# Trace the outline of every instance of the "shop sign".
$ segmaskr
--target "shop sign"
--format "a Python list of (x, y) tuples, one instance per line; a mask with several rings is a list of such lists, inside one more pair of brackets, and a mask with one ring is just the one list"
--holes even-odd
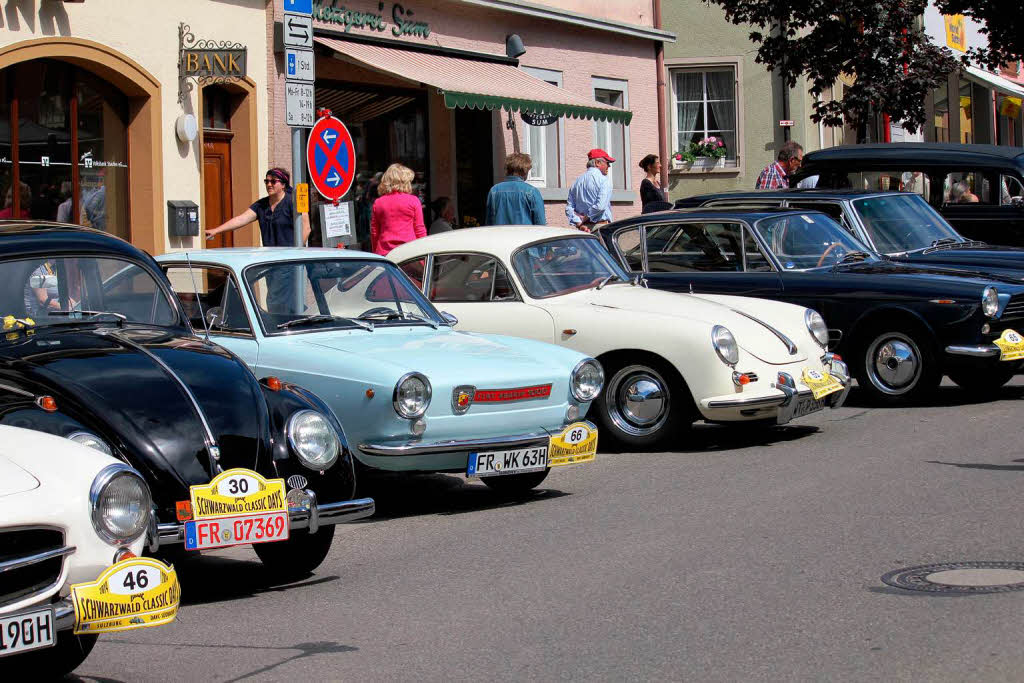
[(1020, 98), (1006, 96), (1001, 99), (999, 110), (999, 115), (1011, 118), (1017, 118), (1020, 114), (1022, 106), (1022, 99)]
[(966, 53), (967, 47), (966, 28), (964, 15), (959, 14), (953, 15), (943, 15), (946, 32), (946, 43), (948, 47)]
[(179, 26), (179, 103), (184, 100), (186, 92), (191, 91), (194, 86), (189, 80), (207, 83), (222, 83), (241, 80), (246, 77), (247, 59), (247, 48), (238, 42), (196, 39), (189, 26), (182, 22)]
[(547, 126), (553, 124), (558, 120), (559, 116), (555, 114), (524, 111), (520, 113), (522, 120), (527, 124), (533, 126)]
[[(350, 9), (344, 6), (338, 6), (338, 0), (331, 0), (327, 2), (314, 2), (312, 16), (314, 20), (343, 26), (346, 33), (351, 32), (353, 28), (381, 32), (387, 31), (394, 37), (408, 36), (425, 39), (430, 36), (430, 27), (428, 22), (414, 20), (415, 11), (398, 2), (392, 3), (390, 14), (385, 16), (384, 9), (385, 3), (378, 1), (376, 11), (366, 11)], [(386, 17), (390, 16), (390, 22)]]

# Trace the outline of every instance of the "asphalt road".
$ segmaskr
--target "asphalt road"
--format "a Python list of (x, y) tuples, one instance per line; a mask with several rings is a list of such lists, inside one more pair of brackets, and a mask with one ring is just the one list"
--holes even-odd
[(268, 585), (250, 548), (219, 552), (180, 567), (184, 600), (177, 623), (169, 627), (107, 635), (77, 672), (82, 679), (102, 681), (455, 680), (815, 680), (1020, 681), (1024, 670), (1024, 592), (977, 595), (934, 595), (889, 588), (879, 578), (890, 570), (931, 563), (982, 560), (1023, 561), (1021, 494), (1024, 460), (1020, 442), (1024, 381), (1019, 377), (990, 402), (974, 402), (945, 384), (929, 404), (907, 409), (873, 409), (857, 402), (856, 388), (844, 408), (804, 418), (794, 425), (758, 431), (702, 425), (674, 453), (608, 453), (587, 465), (556, 470), (533, 496), (504, 503), (479, 483), (448, 475), (376, 478), (366, 485), (379, 504), (375, 519), (339, 528), (331, 554), (313, 577), (290, 585)]

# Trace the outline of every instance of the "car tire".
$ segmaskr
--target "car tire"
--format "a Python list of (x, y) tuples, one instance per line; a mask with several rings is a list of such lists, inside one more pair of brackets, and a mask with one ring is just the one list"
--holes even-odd
[(542, 483), (550, 471), (550, 467), (542, 471), (508, 475), (504, 475), (481, 477), (481, 481), (492, 490), (503, 495), (511, 495), (522, 494), (535, 488)]
[(602, 392), (591, 408), (591, 413), (602, 426), (604, 434), (620, 444), (632, 448), (649, 448), (663, 443), (691, 425), (694, 420), (691, 398), (683, 380), (674, 370), (663, 365), (645, 360), (640, 362), (624, 362), (606, 369), (608, 379)]
[(990, 393), (999, 389), (1012, 379), (1020, 369), (1018, 363), (1005, 363), (1004, 366), (989, 368), (963, 368), (949, 371), (948, 376), (962, 389), (973, 394), (983, 394)]
[(306, 529), (295, 531), (287, 541), (254, 544), (253, 548), (267, 570), (277, 578), (288, 579), (302, 578), (312, 573), (325, 559), (331, 547), (335, 530), (335, 525), (321, 527), (316, 533), (310, 534)]
[(73, 635), (70, 630), (58, 634), (55, 646), (11, 657), (10, 661), (4, 658), (2, 668), (4, 672), (24, 676), (26, 680), (46, 680), (59, 679), (70, 673), (83, 663), (93, 649), (97, 640), (97, 635)]
[(942, 377), (933, 348), (926, 340), (925, 335), (915, 330), (876, 328), (864, 337), (860, 349), (857, 376), (859, 388), (876, 404), (894, 406), (916, 402), (939, 386)]

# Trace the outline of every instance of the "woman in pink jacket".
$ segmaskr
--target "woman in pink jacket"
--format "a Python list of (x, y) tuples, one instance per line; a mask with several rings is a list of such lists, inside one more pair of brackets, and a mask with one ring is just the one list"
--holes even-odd
[(371, 248), (374, 253), (385, 255), (397, 246), (427, 235), (421, 204), (418, 198), (412, 194), (412, 181), (416, 175), (412, 170), (400, 164), (393, 164), (385, 171), (378, 188), (379, 197), (373, 204), (371, 220)]

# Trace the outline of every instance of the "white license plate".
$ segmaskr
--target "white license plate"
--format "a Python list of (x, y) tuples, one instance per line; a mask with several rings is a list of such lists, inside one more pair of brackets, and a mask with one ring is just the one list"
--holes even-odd
[(820, 411), (824, 409), (824, 401), (819, 399), (815, 399), (811, 396), (799, 398), (793, 417), (796, 418)]
[(52, 608), (0, 618), (0, 657), (26, 651), (54, 646), (56, 635)]
[(289, 516), (287, 512), (204, 519), (186, 522), (185, 529), (185, 545), (187, 550), (197, 550), (258, 543), (282, 541), (289, 539)]
[(528, 448), (471, 453), (469, 457), (467, 469), (467, 476), (495, 476), (540, 471), (545, 469), (548, 465), (548, 445), (544, 445)]

